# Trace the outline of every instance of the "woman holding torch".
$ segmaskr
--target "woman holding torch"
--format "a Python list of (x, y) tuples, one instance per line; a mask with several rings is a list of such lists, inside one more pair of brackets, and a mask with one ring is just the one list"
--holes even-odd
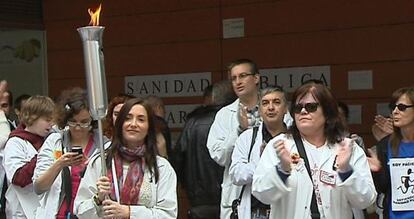
[(173, 169), (166, 159), (157, 156), (156, 147), (156, 135), (152, 112), (147, 103), (140, 99), (135, 98), (127, 101), (122, 108), (115, 122), (115, 131), (109, 151), (106, 160), (107, 176), (101, 176), (102, 165), (97, 156), (91, 159), (89, 163), (84, 177), (81, 182), (75, 202), (75, 214), (80, 218), (85, 218), (89, 219), (102, 217), (107, 218), (177, 218), (176, 174)]

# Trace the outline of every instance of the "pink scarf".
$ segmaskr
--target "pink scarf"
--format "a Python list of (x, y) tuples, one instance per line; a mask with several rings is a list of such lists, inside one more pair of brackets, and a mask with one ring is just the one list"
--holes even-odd
[[(145, 145), (141, 145), (143, 146), (133, 149), (122, 146), (118, 147), (117, 153), (114, 156), (115, 169), (120, 193), (120, 203), (123, 204), (133, 205), (138, 204), (139, 198), (140, 189), (143, 181), (144, 176), (145, 160), (144, 156), (145, 150)], [(130, 161), (128, 171), (124, 182), (123, 165), (124, 161)], [(111, 199), (116, 200), (114, 183), (112, 183), (113, 187), (112, 188)], [(108, 177), (113, 180), (112, 169), (108, 169)]]

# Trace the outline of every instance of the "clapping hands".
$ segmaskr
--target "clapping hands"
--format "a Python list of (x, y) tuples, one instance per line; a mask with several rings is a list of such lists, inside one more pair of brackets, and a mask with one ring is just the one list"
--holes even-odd
[(337, 168), (339, 172), (346, 172), (351, 170), (351, 167), (349, 163), (352, 153), (353, 148), (354, 140), (347, 138), (346, 138), (340, 142), (337, 151), (336, 164), (336, 168)]
[(276, 150), (277, 156), (278, 156), (280, 160), (280, 164), (283, 171), (288, 172), (292, 171), (291, 170), (292, 158), (291, 160), (290, 151), (286, 148), (285, 143), (285, 141), (283, 140), (277, 140), (273, 145), (274, 149)]

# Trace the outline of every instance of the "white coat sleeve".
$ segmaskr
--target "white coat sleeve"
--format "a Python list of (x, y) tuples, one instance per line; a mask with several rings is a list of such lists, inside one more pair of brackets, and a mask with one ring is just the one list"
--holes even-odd
[(237, 138), (233, 152), (231, 160), (232, 160), (229, 172), (233, 184), (241, 186), (241, 185), (250, 184), (253, 179), (253, 175), (256, 166), (253, 162), (249, 162), (248, 157), (250, 149), (253, 132), (253, 129), (249, 129), (244, 132)]
[(162, 159), (158, 159), (159, 165), (159, 179), (156, 185), (156, 190), (155, 205), (151, 207), (141, 206), (134, 205), (130, 206), (131, 212), (131, 218), (158, 219), (173, 219), (177, 218), (178, 205), (176, 189), (177, 185), (177, 180), (176, 175), (173, 169), (166, 159), (160, 158)]
[(61, 135), (58, 133), (52, 133), (47, 137), (40, 150), (38, 154), (36, 166), (34, 171), (33, 180), (34, 189), (37, 194), (40, 194), (46, 191), (41, 191), (37, 190), (36, 183), (36, 179), (40, 176), (51, 167), (56, 160), (57, 158), (55, 160), (55, 150), (60, 150), (61, 152)]
[[(291, 190), (282, 180), (277, 172), (276, 167), (280, 162), (280, 161), (273, 146), (274, 142), (280, 139), (278, 135), (270, 141), (266, 146), (263, 152), (259, 162), (253, 175), (252, 192), (253, 195), (262, 202), (266, 204), (270, 204), (274, 203), (279, 199), (287, 194)], [(288, 185), (289, 176), (286, 182)]]
[(362, 209), (369, 207), (373, 203), (375, 202), (377, 193), (376, 192), (372, 177), (367, 159), (365, 154), (361, 147), (360, 147), (354, 142), (352, 156), (349, 162), (354, 172), (343, 182), (337, 185), (344, 189), (344, 193), (346, 197), (349, 201), (350, 205), (355, 208)]
[(101, 211), (101, 207), (94, 204), (93, 198), (97, 191), (96, 183), (100, 175), (101, 170), (100, 159), (99, 157), (93, 157), (89, 162), (84, 176), (81, 180), (74, 203), (74, 214), (80, 219), (98, 219), (102, 216)]
[(215, 119), (210, 129), (207, 142), (207, 147), (209, 151), (211, 158), (217, 163), (222, 166), (228, 166), (231, 161), (231, 157), (235, 142), (238, 136), (237, 130), (238, 122), (235, 127), (236, 122), (231, 114), (230, 114), (228, 109), (222, 108), (216, 115)]
[(4, 148), (6, 142), (10, 133), (10, 127), (6, 117), (4, 113), (4, 111), (0, 110), (0, 150)]
[(4, 151), (4, 160), (6, 175), (7, 177), (11, 182), (14, 177), (16, 171), (24, 165), (30, 162), (33, 157), (34, 156), (28, 156), (28, 150), (28, 146), (33, 147), (29, 144), (28, 144), (23, 140), (17, 137), (11, 137), (7, 142)]

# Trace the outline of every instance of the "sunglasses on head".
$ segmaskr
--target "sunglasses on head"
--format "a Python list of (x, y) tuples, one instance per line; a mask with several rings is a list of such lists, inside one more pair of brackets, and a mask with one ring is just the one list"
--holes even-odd
[(398, 104), (392, 103), (389, 105), (390, 110), (392, 111), (397, 107), (398, 110), (400, 111), (404, 111), (408, 108), (414, 107), (414, 105), (410, 105), (400, 104), (402, 103)]
[(315, 103), (310, 103), (302, 104), (298, 103), (293, 106), (293, 110), (295, 114), (296, 113), (298, 114), (302, 111), (303, 107), (308, 113), (315, 112), (317, 109), (319, 105), (319, 103), (313, 102)]

